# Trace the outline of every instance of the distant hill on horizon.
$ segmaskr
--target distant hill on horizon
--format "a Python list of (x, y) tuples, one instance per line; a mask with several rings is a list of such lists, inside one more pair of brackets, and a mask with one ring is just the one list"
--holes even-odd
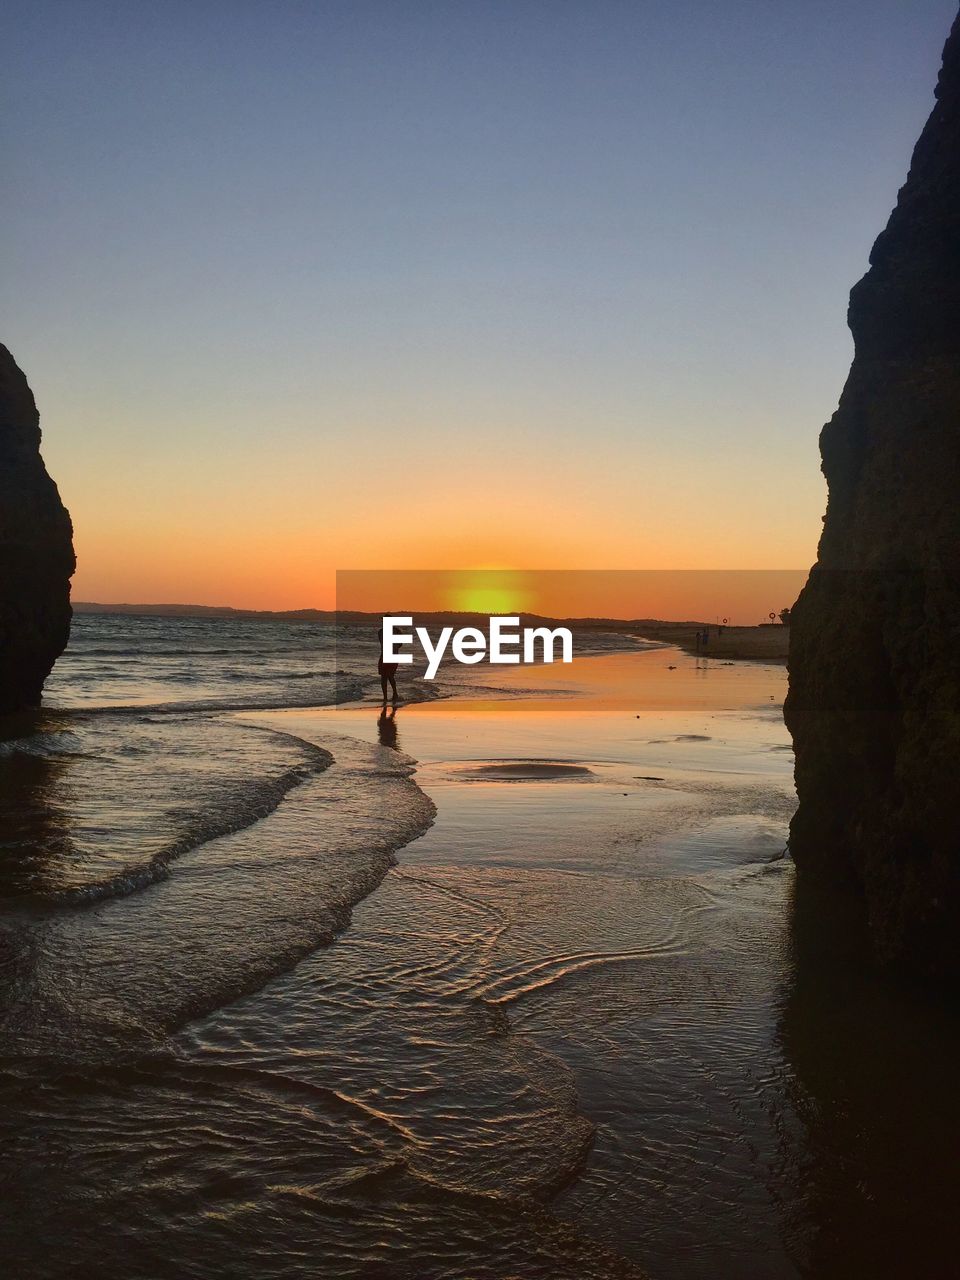
[(141, 604), (76, 601), (73, 605), (74, 612), (84, 614), (108, 614), (154, 616), (169, 616), (279, 618), (314, 620), (337, 617), (336, 610), (303, 609), (284, 611), (242, 609), (229, 606), (213, 606), (193, 604)]
[[(134, 604), (124, 603), (110, 604), (94, 602), (78, 601), (73, 604), (74, 613), (152, 616), (191, 617), (304, 621), (343, 621), (347, 619), (362, 623), (380, 619), (382, 614), (351, 611), (304, 609), (281, 611), (242, 609), (229, 606), (216, 606), (181, 604)], [(618, 627), (659, 626), (694, 626), (707, 625), (701, 620), (660, 620), (649, 618), (634, 619), (593, 617), (563, 618), (521, 613), (520, 618), (534, 622), (571, 623), (583, 626), (614, 626)], [(423, 619), (441, 620), (447, 618), (464, 620), (489, 616), (465, 611), (413, 611), (416, 617)]]

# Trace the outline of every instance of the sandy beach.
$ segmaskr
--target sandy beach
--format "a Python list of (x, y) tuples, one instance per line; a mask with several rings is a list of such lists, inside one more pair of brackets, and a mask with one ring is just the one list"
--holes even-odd
[[(369, 704), (267, 717), (264, 722), (321, 742), (331, 729), (408, 753), (418, 761), (416, 779), (439, 809), (431, 830), (403, 850), (380, 888), (355, 910), (349, 931), (310, 968), (316, 984), (368, 984), (359, 971), (373, 954), (395, 975), (365, 1015), (396, 1023), (395, 1008), (409, 998), (430, 1011), (430, 1038), (447, 1046), (465, 1007), (481, 1010), (497, 1043), (497, 1069), (490, 1072), (472, 1041), (459, 1045), (464, 1076), (443, 1083), (444, 1113), (459, 1117), (451, 1131), (423, 1098), (438, 1087), (435, 1063), (410, 1080), (409, 1064), (423, 1029), (406, 1024), (380, 1062), (385, 1075), (367, 1097), (381, 1107), (385, 1098), (447, 1175), (511, 1195), (532, 1194), (585, 1239), (657, 1276), (712, 1276), (720, 1251), (753, 1276), (793, 1275), (778, 1211), (769, 1203), (778, 1157), (779, 1086), (757, 1090), (755, 1076), (777, 1079), (785, 1067), (776, 1045), (777, 987), (786, 976), (782, 936), (792, 871), (783, 851), (792, 804), (791, 753), (780, 719), (783, 668), (709, 663), (668, 648), (580, 659), (569, 668), (523, 668), (498, 680), (511, 695), (405, 706), (384, 718)], [(282, 995), (271, 1018), (286, 1020)], [(507, 1129), (492, 1116), (510, 1114)]]
[[(679, 646), (686, 652), (715, 658), (776, 663), (786, 663), (789, 648), (790, 626), (777, 625), (746, 627), (709, 624), (663, 622), (651, 624), (638, 630), (638, 634)], [(709, 631), (709, 639), (706, 646), (697, 647), (696, 634), (705, 629)]]

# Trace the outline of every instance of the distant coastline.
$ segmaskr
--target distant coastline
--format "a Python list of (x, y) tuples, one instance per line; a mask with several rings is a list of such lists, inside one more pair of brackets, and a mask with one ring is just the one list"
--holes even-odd
[(188, 616), (203, 617), (299, 619), (317, 621), (337, 618), (337, 611), (310, 609), (279, 611), (244, 609), (227, 606), (212, 606), (195, 604), (162, 603), (156, 604), (108, 603), (81, 601), (74, 601), (73, 606), (74, 613), (150, 616)]

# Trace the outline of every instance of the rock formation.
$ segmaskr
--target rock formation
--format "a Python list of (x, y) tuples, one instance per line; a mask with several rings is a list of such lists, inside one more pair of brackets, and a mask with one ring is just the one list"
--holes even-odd
[(67, 642), (71, 620), (70, 579), (75, 567), (71, 520), (41, 459), (39, 417), (32, 391), (7, 348), (0, 344), (0, 714), (35, 706), (40, 702), (43, 683)]
[(960, 976), (960, 17), (946, 44), (934, 109), (916, 146), (907, 182), (870, 256), (870, 270), (851, 292), (848, 317), (856, 354), (836, 413), (822, 431), (821, 452), (830, 495), (817, 560), (793, 614), (786, 719), (795, 741), (798, 805), (789, 840), (798, 871), (798, 893), (811, 885), (854, 905), (877, 957), (901, 970), (944, 981)]

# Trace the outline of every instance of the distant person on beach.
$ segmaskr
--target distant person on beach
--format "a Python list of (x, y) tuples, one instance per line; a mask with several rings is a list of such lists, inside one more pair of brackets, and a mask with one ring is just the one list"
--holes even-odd
[(379, 629), (378, 636), (380, 649), (378, 661), (378, 670), (382, 689), (383, 705), (386, 706), (388, 700), (387, 693), (388, 681), (392, 691), (392, 700), (395, 705), (399, 700), (399, 696), (395, 677), (398, 664), (394, 662), (385, 662), (383, 651), (383, 630)]
[(396, 706), (388, 708), (385, 702), (378, 719), (378, 739), (381, 745), (398, 751), (398, 733), (396, 723)]

